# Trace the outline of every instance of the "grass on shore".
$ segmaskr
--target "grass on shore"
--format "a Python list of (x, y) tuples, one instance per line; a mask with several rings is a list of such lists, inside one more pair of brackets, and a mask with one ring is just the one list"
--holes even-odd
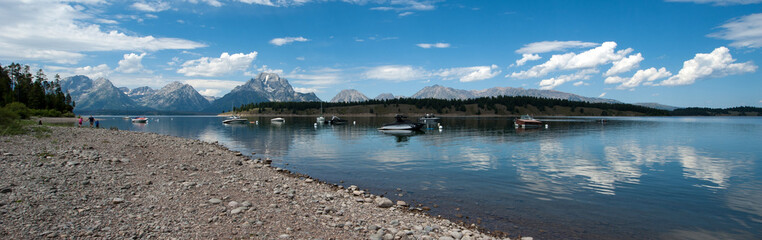
[(31, 120), (26, 120), (18, 119), (16, 120), (6, 121), (0, 124), (0, 136), (18, 135), (31, 133), (37, 138), (46, 138), (50, 137), (50, 132), (52, 132), (49, 128), (49, 126), (72, 126), (69, 124), (65, 124), (55, 123), (39, 125), (38, 122)]

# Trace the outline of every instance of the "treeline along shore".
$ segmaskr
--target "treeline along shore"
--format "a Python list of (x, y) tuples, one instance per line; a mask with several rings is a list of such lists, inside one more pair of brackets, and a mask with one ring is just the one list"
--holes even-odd
[(0, 239), (87, 238), (116, 239), (134, 238), (183, 239), (482, 239), (493, 239), (497, 236), (519, 237), (520, 233), (488, 234), (474, 227), (468, 228), (447, 220), (426, 215), (420, 206), (410, 206), (406, 203), (367, 192), (356, 186), (338, 186), (270, 166), (271, 159), (259, 159), (254, 155), (231, 151), (219, 144), (149, 133), (90, 128), (34, 126), (25, 134), (0, 136), (0, 202)]
[(403, 98), (384, 100), (371, 100), (360, 102), (265, 102), (246, 104), (233, 108), (233, 113), (249, 115), (282, 115), (311, 116), (325, 114), (331, 114), (361, 116), (392, 116), (396, 114), (421, 115), (433, 113), (442, 116), (516, 116), (524, 114), (529, 114), (541, 116), (758, 116), (762, 115), (762, 108), (750, 107), (738, 107), (721, 109), (711, 108), (679, 108), (671, 111), (624, 103), (596, 103), (524, 96), (497, 96), (462, 100), (428, 99)]

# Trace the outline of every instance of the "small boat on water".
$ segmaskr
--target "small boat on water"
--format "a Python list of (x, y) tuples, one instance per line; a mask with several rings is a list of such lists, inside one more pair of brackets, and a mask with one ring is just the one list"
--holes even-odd
[(539, 128), (544, 124), (540, 121), (535, 119), (529, 115), (527, 114), (528, 115), (523, 115), (519, 118), (514, 120), (515, 127), (518, 128)]
[(437, 122), (441, 119), (433, 114), (426, 114), (426, 115), (420, 118), (419, 119), (420, 122), (427, 123), (432, 123)]
[(340, 118), (336, 116), (332, 116), (331, 120), (329, 122), (330, 124), (335, 125), (342, 125), (347, 123), (347, 120), (341, 119)]
[(148, 119), (149, 118), (143, 117), (135, 117), (137, 118), (133, 118), (130, 120), (134, 123), (147, 123)]
[(320, 116), (316, 118), (316, 123), (321, 124), (325, 124), (326, 122), (325, 117), (321, 116)]
[(274, 118), (270, 120), (272, 124), (273, 123), (284, 123), (285, 121), (285, 119), (280, 117), (276, 117), (278, 118)]
[(222, 121), (223, 124), (246, 124), (249, 122), (248, 119), (244, 118), (240, 118), (239, 116), (232, 115), (234, 116), (229, 117), (229, 118)]
[(415, 123), (405, 119), (408, 118), (399, 114), (395, 116), (396, 121), (392, 123), (385, 124), (380, 128), (377, 129), (379, 130), (419, 130), (425, 125), (421, 123)]

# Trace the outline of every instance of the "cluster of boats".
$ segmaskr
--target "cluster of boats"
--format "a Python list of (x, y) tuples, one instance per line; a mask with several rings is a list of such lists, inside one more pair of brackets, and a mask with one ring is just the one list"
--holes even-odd
[[(394, 122), (385, 124), (377, 129), (384, 131), (396, 131), (400, 130), (413, 131), (420, 131), (425, 126), (432, 124), (436, 124), (441, 129), (441, 125), (439, 124), (440, 118), (432, 114), (427, 114), (419, 119), (419, 122), (415, 122), (408, 120), (406, 116), (397, 114)], [(523, 115), (519, 118), (514, 119), (514, 126), (517, 128), (536, 128), (547, 127), (547, 125), (529, 115)], [(319, 124), (342, 125), (347, 124), (347, 120), (334, 116), (329, 120), (322, 116), (316, 117), (316, 125)], [(234, 115), (222, 121), (222, 123), (227, 124), (245, 124), (250, 123), (248, 119)], [(279, 117), (270, 119), (271, 123), (284, 123), (286, 119)], [(145, 122), (148, 118), (134, 118), (132, 122), (141, 121)]]

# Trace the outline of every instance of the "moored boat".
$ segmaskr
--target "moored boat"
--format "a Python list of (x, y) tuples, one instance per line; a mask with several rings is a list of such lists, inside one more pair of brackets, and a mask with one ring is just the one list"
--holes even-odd
[(249, 122), (248, 119), (244, 118), (240, 118), (239, 116), (232, 115), (234, 116), (229, 117), (229, 118), (222, 121), (223, 124), (246, 124)]
[(419, 130), (425, 125), (421, 123), (415, 123), (408, 120), (406, 120), (406, 117), (399, 114), (395, 116), (396, 121), (392, 123), (385, 124), (380, 128), (377, 129), (381, 130)]
[(425, 123), (434, 123), (439, 121), (441, 119), (433, 114), (426, 114), (426, 115), (420, 118), (419, 119), (420, 122)]
[(270, 120), (273, 123), (284, 123), (285, 121), (285, 119), (280, 117), (276, 117), (278, 118), (274, 118)]
[(143, 117), (135, 117), (137, 118), (133, 118), (130, 120), (134, 123), (147, 123), (148, 119), (149, 118)]
[(518, 128), (539, 128), (544, 124), (540, 121), (535, 119), (529, 115), (527, 114), (528, 115), (523, 115), (519, 118), (514, 120), (515, 127)]
[(332, 116), (331, 120), (329, 122), (330, 124), (335, 125), (342, 125), (347, 123), (347, 120), (341, 119), (340, 118), (336, 116)]

